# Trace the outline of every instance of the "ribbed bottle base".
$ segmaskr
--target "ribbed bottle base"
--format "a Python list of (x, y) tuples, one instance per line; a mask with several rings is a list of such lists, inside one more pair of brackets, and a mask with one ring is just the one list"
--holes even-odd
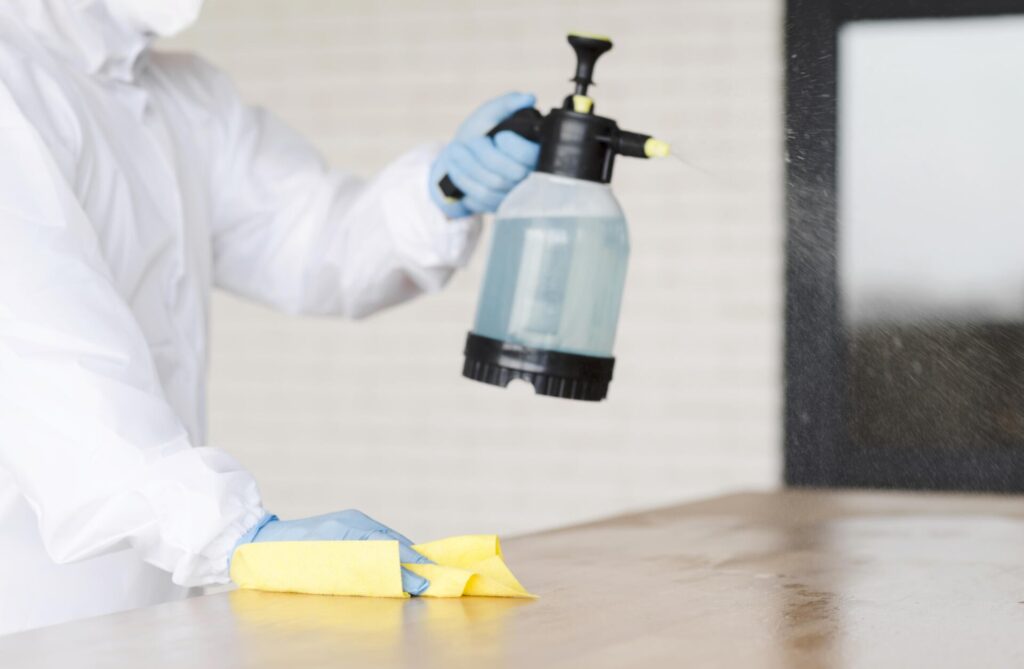
[(531, 383), (537, 394), (586, 401), (600, 401), (606, 397), (614, 366), (614, 358), (598, 357), (531, 348), (470, 333), (467, 338), (463, 376), (478, 381), (503, 387), (516, 378)]

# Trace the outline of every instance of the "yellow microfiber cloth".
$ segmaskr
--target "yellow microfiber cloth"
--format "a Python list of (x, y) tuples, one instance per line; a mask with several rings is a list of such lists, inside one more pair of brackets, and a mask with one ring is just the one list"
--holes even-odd
[(314, 594), (389, 597), (404, 597), (401, 579), (401, 566), (431, 581), (430, 586), (421, 596), (432, 597), (484, 596), (533, 598), (504, 563), (498, 537), (491, 535), (471, 535), (450, 538), (414, 546), (416, 550), (435, 564), (400, 564), (398, 543), (394, 541), (307, 541), (251, 543), (240, 546), (232, 558), (231, 577), (239, 587), (260, 590)]

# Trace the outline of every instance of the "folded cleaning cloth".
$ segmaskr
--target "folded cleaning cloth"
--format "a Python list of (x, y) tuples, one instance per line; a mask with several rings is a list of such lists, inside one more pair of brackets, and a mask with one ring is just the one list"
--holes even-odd
[(230, 573), (233, 580), (239, 587), (259, 590), (331, 595), (350, 595), (384, 597), (405, 597), (402, 587), (401, 566), (429, 580), (431, 586), (420, 596), (433, 597), (481, 596), (535, 598), (518, 581), (503, 561), (499, 540), (491, 534), (454, 537), (414, 546), (415, 550), (435, 564), (401, 564), (397, 541), (307, 541), (251, 543), (240, 546), (233, 555)]

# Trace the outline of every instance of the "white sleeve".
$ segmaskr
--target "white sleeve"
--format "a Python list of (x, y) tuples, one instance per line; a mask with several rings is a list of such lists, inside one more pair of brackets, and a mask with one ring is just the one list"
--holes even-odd
[(55, 562), (70, 562), (133, 546), (146, 561), (172, 573), (174, 582), (187, 586), (227, 581), (227, 559), (235, 541), (264, 515), (255, 482), (228, 454), (214, 448), (192, 448), (183, 425), (165, 399), (146, 341), (127, 304), (116, 291), (93, 229), (41, 135), (17, 111), (0, 85), (0, 356), (0, 467), (8, 471), (35, 512), (44, 545)]
[(404, 155), (369, 181), (327, 167), (319, 154), (298, 134), (264, 110), (243, 105), (226, 76), (196, 58), (194, 75), (201, 77), (219, 126), (211, 142), (213, 171), (215, 281), (220, 286), (290, 313), (327, 314), (361, 317), (424, 292), (441, 289), (456, 268), (464, 265), (476, 242), (480, 227), (479, 216), (449, 221), (429, 198), (428, 172), (439, 147), (425, 146)]

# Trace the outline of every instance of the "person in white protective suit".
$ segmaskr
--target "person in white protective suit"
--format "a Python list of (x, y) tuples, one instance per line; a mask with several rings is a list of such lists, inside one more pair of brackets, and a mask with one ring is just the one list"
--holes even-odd
[[(509, 94), (480, 107), (441, 151), (426, 146), (403, 155), (369, 182), (327, 167), (303, 139), (265, 112), (242, 104), (224, 74), (195, 56), (150, 51), (152, 39), (177, 32), (195, 19), (202, 0), (3, 0), (0, 4), (0, 634), (184, 597), (193, 587), (227, 582), (230, 554), (243, 542), (307, 539), (397, 539), (405, 561), (420, 559), (398, 533), (354, 511), (284, 522), (265, 512), (254, 480), (227, 453), (205, 445), (205, 384), (209, 292), (214, 285), (290, 312), (359, 317), (442, 286), (475, 245), (481, 211), (490, 211), (535, 166), (537, 146), (508, 132), (487, 138), (486, 131), (513, 111), (534, 103), (530, 95)], [(435, 184), (446, 173), (467, 196), (457, 204), (444, 201)], [(406, 572), (406, 590), (416, 595), (428, 584)]]

